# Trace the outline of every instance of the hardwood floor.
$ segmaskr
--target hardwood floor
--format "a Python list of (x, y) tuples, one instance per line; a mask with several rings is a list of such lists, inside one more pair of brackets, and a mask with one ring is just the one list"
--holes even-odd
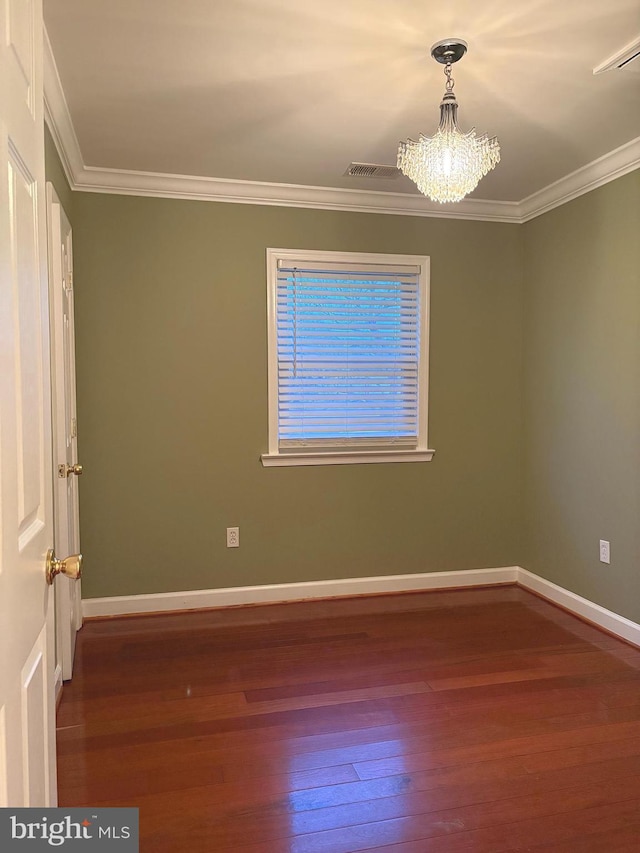
[(640, 653), (515, 586), (255, 607), (87, 622), (79, 635), (75, 679), (65, 687), (58, 714), (59, 794), (61, 806), (139, 806), (142, 853), (356, 853), (451, 853), (459, 851), (549, 851), (571, 853), (640, 850)]

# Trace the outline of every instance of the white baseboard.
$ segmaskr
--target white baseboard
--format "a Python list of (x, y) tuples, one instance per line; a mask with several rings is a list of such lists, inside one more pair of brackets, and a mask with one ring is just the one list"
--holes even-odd
[(640, 625), (518, 566), (357, 578), (163, 593), (83, 599), (82, 611), (85, 618), (213, 608), (248, 604), (271, 603), (394, 592), (487, 586), (516, 583), (617, 636), (640, 647)]
[(456, 571), (382, 576), (216, 589), (83, 599), (83, 617), (107, 616), (143, 613), (210, 608), (248, 604), (269, 603), (405, 591), (438, 589), (515, 583), (517, 577), (518, 567), (502, 567)]
[(640, 647), (640, 625), (545, 579), (523, 568), (518, 568), (517, 581), (519, 585), (564, 608), (574, 614), (632, 644)]

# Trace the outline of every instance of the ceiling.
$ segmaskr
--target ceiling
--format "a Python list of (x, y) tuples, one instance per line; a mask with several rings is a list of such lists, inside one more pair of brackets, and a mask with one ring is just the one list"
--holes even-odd
[(88, 167), (406, 194), (416, 191), (408, 180), (348, 178), (343, 174), (352, 161), (395, 165), (398, 141), (436, 129), (444, 83), (443, 69), (429, 57), (431, 43), (454, 35), (468, 41), (469, 53), (454, 69), (461, 127), (499, 136), (503, 161), (482, 180), (473, 198), (517, 202), (640, 136), (640, 59), (623, 70), (594, 75), (592, 69), (640, 35), (640, 0), (447, 0), (219, 0), (45, 0), (45, 23), (84, 164)]

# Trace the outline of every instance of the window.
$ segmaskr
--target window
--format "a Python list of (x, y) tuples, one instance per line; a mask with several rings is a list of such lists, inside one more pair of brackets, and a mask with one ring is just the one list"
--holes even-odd
[(268, 249), (269, 431), (269, 452), (261, 457), (265, 465), (331, 464), (360, 462), (429, 461), (433, 455), (427, 444), (427, 388), (429, 264), (428, 257)]

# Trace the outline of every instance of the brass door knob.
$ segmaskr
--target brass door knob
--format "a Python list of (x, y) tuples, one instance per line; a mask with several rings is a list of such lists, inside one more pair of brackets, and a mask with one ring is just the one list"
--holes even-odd
[(56, 558), (53, 548), (47, 552), (46, 565), (46, 578), (49, 585), (53, 584), (56, 575), (62, 574), (71, 579), (76, 580), (80, 578), (82, 573), (82, 554), (73, 555), (61, 560)]
[(83, 466), (77, 463), (73, 465), (61, 464), (58, 467), (58, 474), (60, 478), (65, 478), (73, 474), (79, 476), (83, 473)]

